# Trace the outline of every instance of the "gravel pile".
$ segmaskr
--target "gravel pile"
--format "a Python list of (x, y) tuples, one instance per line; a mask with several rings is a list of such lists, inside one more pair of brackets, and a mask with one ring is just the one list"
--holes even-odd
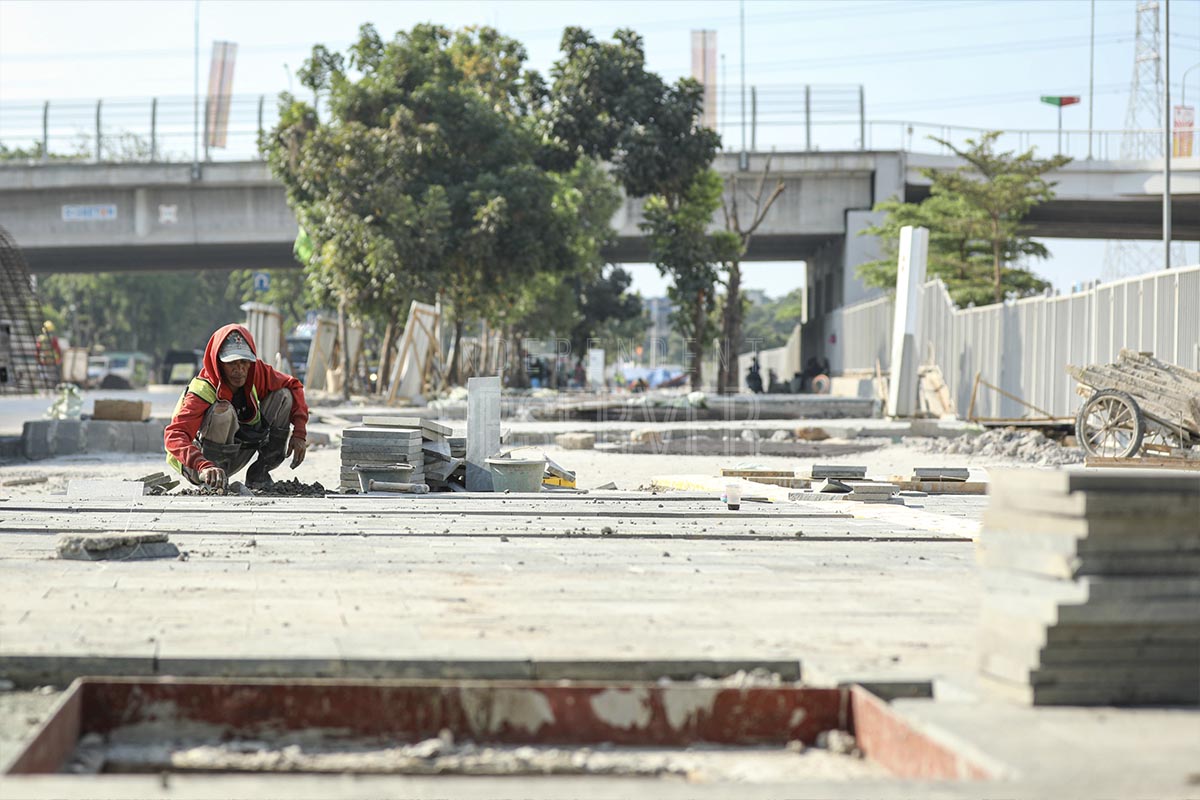
[(990, 429), (979, 435), (965, 434), (956, 438), (905, 438), (905, 443), (923, 452), (1012, 459), (1042, 466), (1059, 466), (1082, 463), (1084, 459), (1083, 449), (1064, 447), (1035, 430), (1009, 428)]

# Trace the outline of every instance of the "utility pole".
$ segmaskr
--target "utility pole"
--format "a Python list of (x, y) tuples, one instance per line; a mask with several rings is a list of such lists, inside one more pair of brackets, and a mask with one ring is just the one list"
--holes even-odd
[(1164, 137), (1163, 141), (1164, 153), (1163, 227), (1164, 268), (1169, 270), (1172, 266), (1171, 261), (1172, 217), (1171, 178), (1172, 136), (1172, 111), (1170, 101), (1170, 0), (1164, 0), (1164, 35), (1163, 39), (1164, 63), (1164, 93), (1163, 116)]
[(740, 24), (740, 71), (741, 121), (741, 155), (739, 161), (740, 169), (744, 170), (748, 168), (748, 159), (746, 133), (746, 93), (745, 70), (745, 27), (744, 0), (739, 0)]
[(193, 126), (194, 152), (192, 171), (192, 180), (198, 180), (200, 172), (199, 159), (200, 124), (199, 117), (199, 90), (200, 80), (199, 76), (200, 54), (199, 30), (200, 7), (199, 0), (194, 0), (194, 122)]
[(1093, 156), (1092, 146), (1093, 142), (1094, 98), (1094, 66), (1095, 44), (1095, 0), (1091, 0), (1090, 6), (1091, 10), (1089, 58), (1089, 89), (1088, 96), (1089, 100), (1088, 135), (1088, 151), (1087, 160), (1091, 160)]

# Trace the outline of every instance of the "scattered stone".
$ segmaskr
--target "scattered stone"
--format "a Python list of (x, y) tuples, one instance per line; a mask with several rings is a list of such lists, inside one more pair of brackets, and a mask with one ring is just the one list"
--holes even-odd
[(795, 430), (795, 437), (800, 440), (805, 441), (823, 441), (832, 437), (823, 429), (816, 427), (800, 427)]
[(630, 435), (630, 442), (637, 444), (651, 444), (657, 446), (661, 446), (663, 442), (663, 436), (661, 431), (650, 429), (633, 430)]
[(132, 560), (156, 558), (173, 558), (180, 555), (178, 548), (169, 542), (166, 532), (117, 532), (70, 534), (61, 535), (57, 542), (57, 551), (59, 558), (71, 560)]
[(833, 753), (858, 757), (862, 756), (854, 736), (844, 730), (834, 729), (818, 733), (816, 745)]
[(595, 443), (595, 434), (591, 433), (578, 433), (567, 433), (561, 434), (555, 437), (555, 443), (560, 447), (566, 450), (589, 450), (594, 449)]

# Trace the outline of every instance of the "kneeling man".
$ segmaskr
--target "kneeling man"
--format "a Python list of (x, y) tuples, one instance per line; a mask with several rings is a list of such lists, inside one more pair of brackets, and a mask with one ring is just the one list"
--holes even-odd
[(231, 323), (214, 332), (205, 349), (202, 371), (190, 383), (176, 407), (171, 423), (166, 427), (164, 439), (168, 462), (193, 484), (224, 487), (230, 477), (258, 456), (247, 472), (246, 483), (250, 488), (268, 488), (273, 482), (269, 473), (291, 455), (293, 470), (305, 459), (307, 411), (302, 383), (258, 360), (252, 339), (246, 327)]

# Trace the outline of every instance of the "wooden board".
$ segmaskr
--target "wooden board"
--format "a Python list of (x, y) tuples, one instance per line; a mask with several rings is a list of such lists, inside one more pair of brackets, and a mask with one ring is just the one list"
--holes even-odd
[(1170, 469), (1200, 472), (1200, 459), (1192, 459), (1172, 457), (1106, 457), (1088, 456), (1085, 460), (1085, 467), (1094, 468), (1114, 468), (1112, 467), (1147, 469)]

